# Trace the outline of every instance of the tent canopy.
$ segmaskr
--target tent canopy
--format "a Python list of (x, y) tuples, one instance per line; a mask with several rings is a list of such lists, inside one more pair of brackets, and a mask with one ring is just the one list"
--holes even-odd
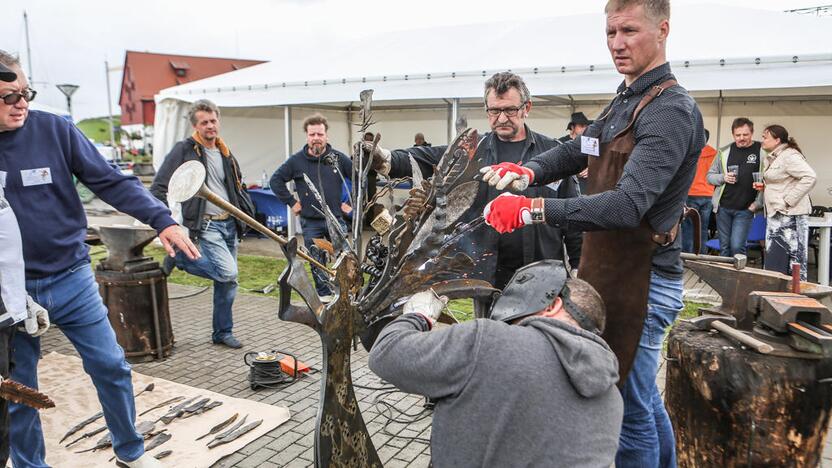
[[(303, 48), (289, 48), (271, 62), (162, 90), (156, 100), (173, 99), (190, 102), (200, 98), (213, 99), (220, 107), (250, 107), (313, 104), (343, 105), (356, 101), (361, 89), (374, 88), (374, 102), (427, 100), (481, 97), (484, 78), (497, 71), (511, 70), (523, 76), (535, 96), (569, 96), (575, 99), (590, 95), (608, 95), (622, 79), (611, 64), (603, 33), (605, 16), (601, 13), (516, 21), (417, 29), (339, 42), (328, 47), (322, 54), (306, 55)], [(672, 12), (668, 57), (680, 81), (691, 91), (773, 89), (832, 86), (832, 29), (828, 18), (714, 5), (679, 5)]]

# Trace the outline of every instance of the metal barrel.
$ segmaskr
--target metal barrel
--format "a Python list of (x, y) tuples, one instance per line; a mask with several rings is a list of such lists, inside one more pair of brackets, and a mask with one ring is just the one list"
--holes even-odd
[(129, 272), (106, 270), (99, 267), (94, 271), (100, 294), (108, 310), (108, 317), (119, 344), (124, 349), (127, 360), (132, 363), (138, 363), (161, 359), (171, 354), (174, 342), (173, 330), (169, 311), (166, 278), (162, 271), (157, 268), (145, 271)]

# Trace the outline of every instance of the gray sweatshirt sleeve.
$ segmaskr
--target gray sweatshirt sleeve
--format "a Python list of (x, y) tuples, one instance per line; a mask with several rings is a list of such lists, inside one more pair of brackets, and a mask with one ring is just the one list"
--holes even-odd
[(391, 322), (380, 334), (369, 355), (369, 368), (380, 377), (406, 392), (422, 394), (432, 398), (442, 398), (460, 393), (468, 381), (476, 365), (478, 351), (480, 347), (482, 328), (476, 320), (430, 332), (426, 331), (428, 326), (424, 318), (414, 314), (407, 314)]
[(716, 187), (723, 185), (725, 182), (724, 176), (722, 173), (722, 162), (723, 152), (719, 151), (714, 159), (712, 164), (706, 176), (707, 183)]

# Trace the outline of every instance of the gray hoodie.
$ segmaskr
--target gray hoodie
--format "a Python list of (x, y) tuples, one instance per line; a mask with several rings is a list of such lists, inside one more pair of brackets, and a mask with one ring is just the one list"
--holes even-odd
[(410, 314), (396, 319), (381, 332), (370, 354), (369, 366), (379, 376), (407, 392), (422, 394), (438, 400), (434, 411), (431, 441), (432, 460), (435, 467), (610, 467), (616, 453), (623, 412), (622, 399), (615, 385), (618, 379), (618, 364), (614, 354), (600, 337), (553, 319), (532, 316), (515, 326), (482, 318), (426, 334), (427, 324), (421, 316)]

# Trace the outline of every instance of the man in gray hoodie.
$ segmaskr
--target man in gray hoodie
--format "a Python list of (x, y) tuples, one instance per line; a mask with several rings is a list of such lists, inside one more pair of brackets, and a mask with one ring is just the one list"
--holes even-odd
[(405, 303), (402, 316), (390, 323), (380, 334), (370, 353), (369, 366), (375, 373), (404, 391), (422, 394), (437, 400), (433, 419), (431, 447), (433, 466), (440, 467), (485, 466), (610, 467), (616, 453), (623, 412), (622, 398), (615, 385), (618, 380), (618, 364), (615, 356), (600, 336), (606, 322), (603, 302), (591, 286), (582, 280), (566, 278), (561, 261), (544, 260), (519, 269), (492, 308), (491, 319), (479, 319), (428, 333), (448, 300), (440, 298), (431, 290), (418, 293)]

